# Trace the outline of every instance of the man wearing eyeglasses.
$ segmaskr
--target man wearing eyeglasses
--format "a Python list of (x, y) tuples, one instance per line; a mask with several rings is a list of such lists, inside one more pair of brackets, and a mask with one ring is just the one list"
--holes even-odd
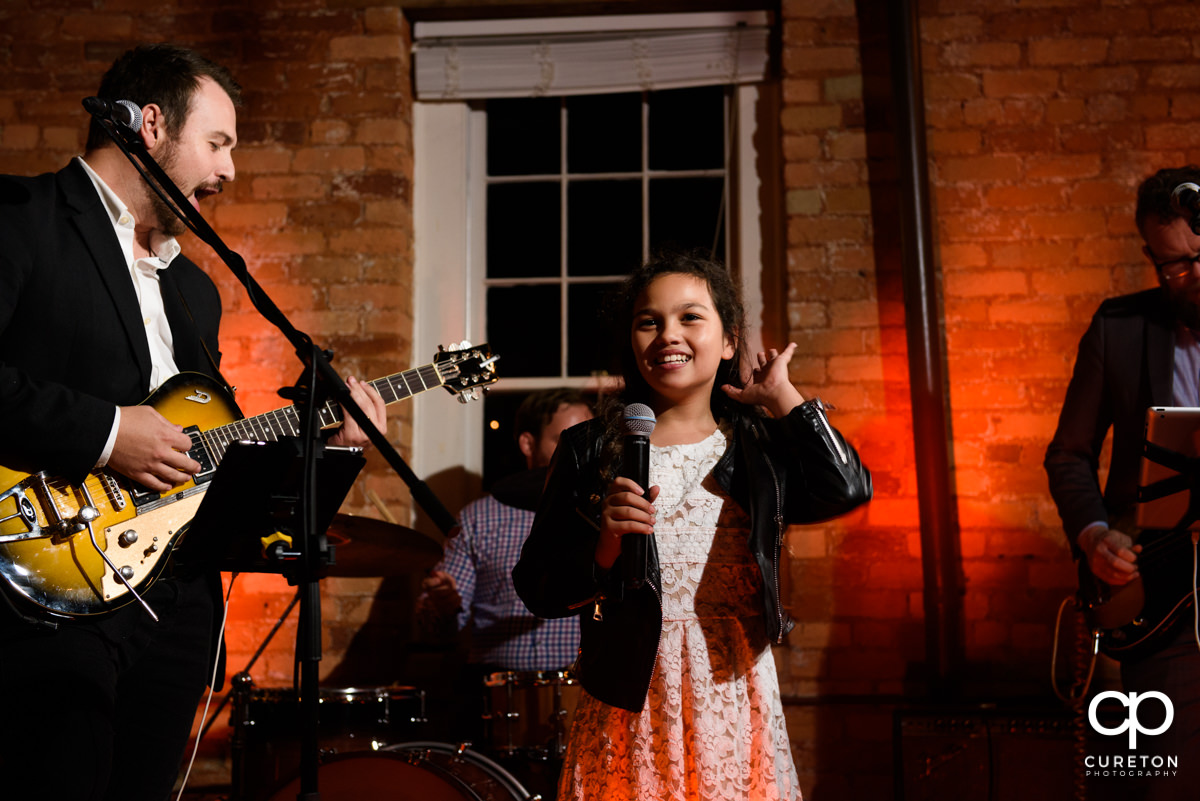
[[(1200, 166), (1158, 170), (1138, 187), (1135, 221), (1144, 243), (1143, 251), (1156, 273), (1158, 288), (1104, 300), (1083, 336), (1055, 434), (1044, 459), (1050, 487), (1072, 549), (1094, 577), (1113, 588), (1155, 578), (1149, 567), (1138, 562), (1150, 532), (1136, 545), (1132, 536), (1146, 409), (1152, 406), (1200, 407), (1200, 237), (1190, 229), (1190, 219), (1172, 206), (1172, 193), (1181, 183), (1200, 183)], [(1172, 702), (1175, 720), (1161, 735), (1139, 739), (1139, 750), (1152, 749), (1155, 754), (1179, 756), (1180, 773), (1167, 781), (1129, 783), (1130, 798), (1195, 798), (1195, 778), (1200, 775), (1200, 646), (1193, 637), (1191, 613), (1179, 617), (1151, 653), (1121, 661), (1121, 674), (1125, 692), (1163, 692)], [(1101, 494), (1098, 477), (1101, 449), (1111, 427), (1112, 447), (1107, 481)], [(1139, 706), (1140, 725), (1148, 729), (1160, 725), (1148, 719), (1152, 708), (1165, 715), (1164, 705), (1146, 703)], [(1185, 534), (1179, 558), (1191, 559), (1192, 544)], [(1189, 590), (1186, 580), (1178, 595), (1184, 598)]]

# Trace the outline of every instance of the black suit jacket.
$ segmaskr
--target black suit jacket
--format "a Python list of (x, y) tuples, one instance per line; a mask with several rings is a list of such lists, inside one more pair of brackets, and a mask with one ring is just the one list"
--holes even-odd
[[(0, 463), (25, 471), (42, 470), (77, 481), (94, 466), (109, 435), (116, 405), (136, 405), (148, 396), (151, 362), (145, 331), (130, 275), (108, 215), (82, 166), (74, 162), (60, 172), (31, 178), (0, 177), (0, 416), (7, 431), (0, 439)], [(217, 336), (221, 309), (217, 287), (195, 264), (180, 255), (159, 275), (164, 306), (172, 331), (176, 363), (181, 370), (216, 374), (201, 342), (219, 360)]]
[[(1094, 521), (1108, 521), (1119, 529), (1121, 523), (1130, 524), (1135, 505), (1146, 408), (1173, 405), (1174, 319), (1164, 290), (1158, 288), (1103, 301), (1083, 336), (1054, 437), (1043, 460), (1051, 491), (1073, 551), (1079, 556), (1075, 540), (1080, 531)], [(1111, 426), (1113, 439), (1108, 478), (1102, 494), (1097, 479), (1102, 444)]]
[[(0, 464), (27, 472), (38, 470), (80, 482), (97, 462), (112, 427), (115, 406), (138, 404), (148, 396), (151, 367), (149, 348), (132, 280), (107, 212), (82, 166), (74, 162), (59, 172), (31, 178), (0, 176), (0, 416), (6, 431), (0, 438)], [(221, 306), (216, 286), (195, 264), (180, 255), (159, 275), (164, 307), (172, 332), (175, 361), (180, 370), (201, 372), (216, 377), (219, 359), (218, 334)], [(125, 639), (145, 613), (132, 602), (111, 615), (71, 624), (95, 628), (112, 640)], [(212, 641), (196, 644), (218, 660), (224, 652), (217, 634), (221, 608), (219, 572), (209, 571), (201, 577), (213, 599), (214, 620)], [(0, 607), (0, 630), (27, 625)]]

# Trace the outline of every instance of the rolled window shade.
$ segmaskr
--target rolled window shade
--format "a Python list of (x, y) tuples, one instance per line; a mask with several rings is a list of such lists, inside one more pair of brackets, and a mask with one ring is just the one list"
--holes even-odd
[(417, 23), (414, 27), (414, 69), (417, 99), (423, 101), (609, 93), (763, 81), (769, 74), (770, 17), (765, 11), (747, 12), (477, 21), (469, 22)]

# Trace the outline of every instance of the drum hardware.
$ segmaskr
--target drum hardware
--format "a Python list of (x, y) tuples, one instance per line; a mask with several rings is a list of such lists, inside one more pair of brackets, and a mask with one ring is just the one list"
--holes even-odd
[(490, 752), (502, 757), (514, 756), (532, 760), (553, 760), (561, 758), (566, 748), (566, 740), (581, 688), (568, 671), (501, 671), (488, 674), (484, 680), (486, 710), (482, 716), (490, 736)]

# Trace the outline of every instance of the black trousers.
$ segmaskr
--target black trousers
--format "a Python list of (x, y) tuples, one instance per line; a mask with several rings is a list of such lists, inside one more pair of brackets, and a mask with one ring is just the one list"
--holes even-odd
[(168, 578), (157, 581), (144, 596), (161, 619), (156, 624), (135, 601), (99, 623), (64, 623), (55, 631), (35, 630), (8, 621), (0, 631), (0, 685), (3, 689), (4, 724), (0, 726), (0, 795), (24, 801), (163, 801), (171, 795), (198, 704), (209, 679), (214, 604), (213, 582), (203, 577), (187, 579)]

